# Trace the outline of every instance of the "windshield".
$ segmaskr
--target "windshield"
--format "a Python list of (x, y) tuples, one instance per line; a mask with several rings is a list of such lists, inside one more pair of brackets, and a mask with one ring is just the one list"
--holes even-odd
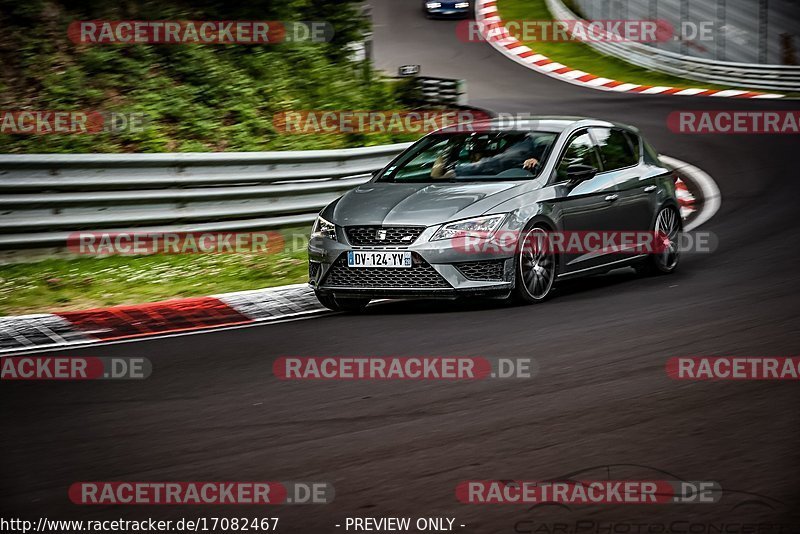
[(528, 132), (505, 131), (501, 132), (467, 133), (449, 133), (435, 134), (425, 138), (385, 171), (377, 181), (384, 182), (413, 183), (459, 181), (522, 180), (535, 178), (539, 174), (558, 134), (547, 132)]

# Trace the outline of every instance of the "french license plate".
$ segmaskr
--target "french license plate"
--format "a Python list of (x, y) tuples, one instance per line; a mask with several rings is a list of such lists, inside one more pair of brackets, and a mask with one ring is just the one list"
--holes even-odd
[(388, 268), (412, 268), (412, 257), (411, 252), (364, 251), (348, 251), (348, 267), (359, 268), (367, 267)]

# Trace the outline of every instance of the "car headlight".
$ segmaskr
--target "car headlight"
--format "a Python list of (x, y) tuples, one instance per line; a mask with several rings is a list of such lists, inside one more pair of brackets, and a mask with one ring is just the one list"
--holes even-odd
[(505, 219), (507, 214), (485, 216), (448, 223), (441, 227), (432, 237), (430, 241), (463, 237), (468, 237), (487, 238), (491, 237)]
[(468, 8), (470, 4), (468, 3), (470, 2), (459, 2), (461, 3), (457, 3), (453, 6), (457, 9), (464, 8)]
[(428, 2), (427, 1), (426, 6), (429, 9), (433, 9), (441, 7), (441, 3), (439, 2)]
[(336, 236), (335, 225), (320, 216), (318, 216), (312, 228), (310, 238), (326, 238), (336, 240)]

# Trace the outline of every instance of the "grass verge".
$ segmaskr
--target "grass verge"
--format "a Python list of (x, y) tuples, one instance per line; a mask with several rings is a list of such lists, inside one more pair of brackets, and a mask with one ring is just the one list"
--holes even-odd
[(0, 266), (0, 315), (12, 315), (84, 309), (124, 304), (135, 304), (175, 298), (200, 296), (305, 282), (307, 278), (307, 254), (305, 249), (286, 237), (286, 250), (272, 254), (216, 254), (79, 257), (51, 258), (29, 263), (20, 263)]

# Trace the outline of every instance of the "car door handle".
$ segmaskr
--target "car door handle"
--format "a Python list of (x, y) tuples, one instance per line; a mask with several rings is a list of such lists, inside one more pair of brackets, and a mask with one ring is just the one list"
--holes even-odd
[(605, 201), (612, 202), (616, 201), (618, 199), (618, 195), (616, 194), (610, 194), (612, 195), (607, 195), (604, 199)]
[(650, 185), (644, 188), (644, 192), (651, 192), (655, 190), (656, 190), (657, 186), (655, 185)]

